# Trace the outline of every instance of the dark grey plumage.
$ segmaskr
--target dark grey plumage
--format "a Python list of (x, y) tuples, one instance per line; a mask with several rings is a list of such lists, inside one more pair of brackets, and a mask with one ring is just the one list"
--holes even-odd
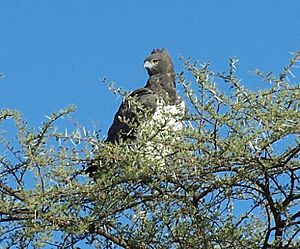
[(173, 81), (174, 88), (175, 86), (175, 76), (174, 67), (171, 59), (166, 50), (164, 48), (162, 49), (156, 49), (152, 50), (151, 55), (148, 56), (144, 61), (144, 66), (146, 69), (150, 78), (152, 75), (161, 74), (167, 74)]
[[(172, 60), (165, 49), (154, 49), (148, 57), (144, 61), (144, 66), (148, 73), (149, 77), (145, 86), (134, 91), (125, 98), (119, 108), (109, 129), (106, 141), (107, 142), (115, 143), (120, 141), (120, 139), (124, 140), (132, 140), (136, 138), (136, 130), (129, 126), (124, 120), (125, 119), (135, 124), (135, 127), (138, 127), (140, 121), (137, 117), (137, 108), (141, 107), (142, 111), (147, 113), (147, 118), (151, 117), (151, 115), (155, 116), (156, 111), (160, 112), (162, 103), (167, 106), (175, 106), (179, 102), (181, 102), (176, 93), (175, 74)], [(92, 160), (86, 172), (92, 176), (97, 169), (97, 161)]]
[(154, 49), (151, 54), (144, 61), (144, 66), (149, 75), (149, 79), (144, 87), (134, 91), (124, 100), (116, 114), (113, 123), (108, 132), (107, 142), (118, 142), (120, 138), (124, 140), (134, 138), (134, 131), (126, 124), (122, 120), (124, 117), (130, 120), (135, 119), (135, 114), (130, 106), (130, 101), (127, 99), (133, 98), (151, 113), (154, 113), (158, 100), (163, 100), (165, 104), (176, 104), (177, 98), (175, 80), (175, 74), (173, 64), (170, 57), (165, 49)]
[(113, 123), (109, 129), (108, 134), (108, 138), (107, 136), (106, 142), (117, 142), (121, 139), (125, 140), (130, 139), (134, 139), (135, 135), (134, 136), (135, 131), (131, 128), (129, 126), (127, 123), (123, 122), (124, 118), (131, 122), (137, 122), (136, 114), (136, 107), (135, 109), (131, 106), (136, 105), (138, 108), (137, 103), (147, 110), (152, 114), (155, 110), (155, 104), (159, 96), (149, 88), (144, 87), (136, 90), (131, 93), (123, 102), (115, 115)]

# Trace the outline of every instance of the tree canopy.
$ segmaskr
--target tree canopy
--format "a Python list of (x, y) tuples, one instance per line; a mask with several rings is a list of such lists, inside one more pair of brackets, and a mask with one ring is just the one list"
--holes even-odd
[[(279, 75), (265, 74), (258, 70), (257, 75), (265, 83), (258, 92), (246, 88), (237, 77), (237, 58), (230, 58), (227, 72), (214, 72), (208, 64), (200, 64), (189, 59), (183, 59), (183, 71), (177, 75), (178, 84), (184, 88), (185, 100), (189, 110), (185, 118), (185, 128), (181, 131), (169, 133), (163, 131), (163, 125), (146, 126), (138, 139), (130, 143), (125, 141), (117, 144), (104, 143), (97, 132), (88, 130), (77, 124), (67, 129), (58, 125), (60, 119), (69, 117), (74, 110), (72, 106), (51, 115), (37, 128), (30, 127), (19, 112), (12, 110), (0, 110), (0, 194), (0, 243), (7, 248), (45, 247), (56, 248), (79, 248), (85, 243), (98, 248), (241, 248), (258, 249), (300, 248), (300, 165), (299, 161), (300, 141), (300, 84), (290, 81), (295, 65), (300, 59), (300, 52), (296, 52)], [(85, 173), (85, 167), (91, 160), (98, 160), (98, 172), (91, 178)], [(148, 143), (160, 145), (155, 148)]]

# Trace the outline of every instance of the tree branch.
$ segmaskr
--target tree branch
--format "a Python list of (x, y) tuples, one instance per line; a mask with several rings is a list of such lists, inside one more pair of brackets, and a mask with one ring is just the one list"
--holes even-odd
[(25, 197), (24, 197), (16, 192), (15, 190), (7, 186), (0, 181), (0, 188), (1, 188), (6, 192), (10, 194), (12, 196), (16, 198), (21, 201), (25, 201)]

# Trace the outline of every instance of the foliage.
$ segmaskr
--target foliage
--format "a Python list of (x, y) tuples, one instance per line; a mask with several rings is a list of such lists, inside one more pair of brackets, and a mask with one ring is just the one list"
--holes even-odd
[[(40, 248), (48, 245), (52, 248), (75, 248), (83, 243), (92, 244), (97, 248), (261, 248), (300, 248), (300, 242), (300, 172), (299, 155), (300, 113), (300, 86), (289, 82), (288, 78), (300, 56), (298, 51), (278, 77), (257, 71), (257, 75), (270, 84), (268, 88), (255, 92), (245, 88), (236, 76), (237, 58), (230, 58), (228, 73), (214, 73), (208, 64), (201, 65), (185, 60), (183, 72), (178, 75), (178, 81), (184, 88), (189, 112), (185, 118), (186, 128), (175, 133), (161, 132), (163, 125), (146, 126), (138, 139), (132, 143), (124, 142), (117, 144), (103, 143), (95, 132), (89, 132), (83, 127), (75, 126), (72, 132), (60, 131), (55, 124), (62, 118), (66, 117), (75, 109), (71, 107), (53, 114), (37, 129), (30, 128), (17, 111), (5, 110), (0, 111), (1, 141), (0, 170), (0, 224), (0, 244), (9, 247), (25, 248), (30, 246)], [(93, 180), (85, 174), (84, 168), (93, 157), (99, 168)], [(226, 84), (229, 89), (221, 91), (217, 84)], [(8, 131), (16, 129), (16, 133), (13, 137)], [(156, 151), (152, 145), (158, 144)]]

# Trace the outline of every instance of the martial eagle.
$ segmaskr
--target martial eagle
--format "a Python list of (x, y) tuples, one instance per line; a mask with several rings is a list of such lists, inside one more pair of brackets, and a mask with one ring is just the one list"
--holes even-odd
[[(159, 125), (164, 126), (162, 132), (168, 130), (172, 132), (182, 129), (183, 125), (182, 120), (185, 109), (184, 103), (176, 92), (176, 87), (174, 67), (171, 58), (165, 49), (154, 49), (148, 57), (144, 61), (144, 68), (147, 70), (149, 77), (145, 86), (135, 90), (126, 97), (124, 99), (115, 115), (113, 122), (108, 131), (106, 142), (117, 143), (121, 140), (125, 141), (129, 140), (131, 141), (136, 139), (139, 135), (139, 130), (143, 130), (145, 126), (152, 126)], [(92, 162), (87, 170), (88, 173), (92, 173), (97, 169), (97, 165)], [(147, 112), (145, 120), (137, 115), (137, 109)], [(128, 124), (128, 121), (135, 122), (136, 124), (134, 128)], [(148, 148), (155, 148), (153, 145)], [(159, 150), (159, 145), (155, 147)]]

